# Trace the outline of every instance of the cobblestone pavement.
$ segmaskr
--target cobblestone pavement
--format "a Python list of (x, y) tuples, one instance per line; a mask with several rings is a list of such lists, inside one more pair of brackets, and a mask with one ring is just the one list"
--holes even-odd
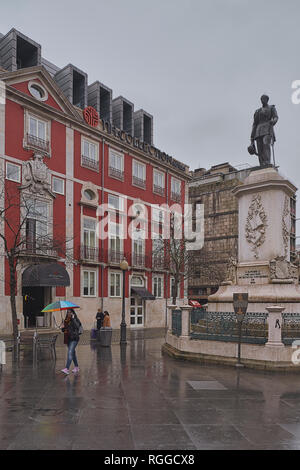
[(58, 346), (56, 363), (47, 358), (47, 352), (34, 366), (30, 351), (21, 357), (19, 364), (12, 362), (11, 354), (7, 353), (7, 363), (0, 372), (0, 449), (89, 449), (122, 450), (142, 449), (149, 450), (240, 449), (300, 449), (300, 374), (265, 373), (218, 366), (208, 366), (175, 360), (160, 353), (164, 338), (143, 339), (141, 333), (136, 340), (132, 338), (125, 350), (115, 343), (109, 348), (103, 348), (94, 343), (78, 346), (80, 374), (65, 377), (59, 372), (65, 365), (66, 349)]

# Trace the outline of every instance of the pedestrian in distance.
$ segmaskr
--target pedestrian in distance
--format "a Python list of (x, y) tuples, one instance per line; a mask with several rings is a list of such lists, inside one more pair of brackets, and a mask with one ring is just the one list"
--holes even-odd
[(96, 315), (97, 326), (97, 330), (100, 330), (101, 326), (102, 328), (104, 318), (104, 314), (99, 308)]
[(104, 311), (103, 328), (109, 328), (111, 327), (110, 318), (108, 311)]
[(67, 344), (68, 348), (68, 352), (66, 366), (65, 368), (61, 370), (64, 374), (68, 375), (70, 373), (69, 369), (72, 362), (73, 361), (75, 368), (71, 371), (74, 373), (79, 373), (79, 368), (76, 353), (76, 347), (78, 343), (80, 338), (80, 334), (82, 333), (82, 326), (80, 321), (77, 315), (73, 309), (68, 309), (67, 311), (62, 330), (64, 333), (64, 344)]

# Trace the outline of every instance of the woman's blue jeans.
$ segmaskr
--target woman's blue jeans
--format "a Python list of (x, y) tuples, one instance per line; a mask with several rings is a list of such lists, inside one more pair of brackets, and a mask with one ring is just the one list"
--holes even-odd
[(66, 367), (68, 370), (73, 360), (75, 368), (76, 367), (78, 367), (78, 363), (76, 355), (75, 349), (78, 343), (78, 341), (70, 341), (68, 344), (68, 353)]

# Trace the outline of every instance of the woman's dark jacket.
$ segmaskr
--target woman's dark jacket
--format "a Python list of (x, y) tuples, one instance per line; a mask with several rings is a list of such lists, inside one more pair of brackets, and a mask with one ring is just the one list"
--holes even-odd
[(70, 321), (64, 321), (64, 328), (61, 329), (64, 333), (64, 344), (67, 344), (72, 341), (79, 341), (80, 337), (79, 333), (79, 329), (81, 325), (81, 323), (78, 317), (72, 317)]

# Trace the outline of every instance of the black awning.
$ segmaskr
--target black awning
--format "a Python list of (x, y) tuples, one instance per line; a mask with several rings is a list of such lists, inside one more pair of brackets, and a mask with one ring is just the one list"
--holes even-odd
[(133, 295), (137, 295), (143, 299), (148, 300), (155, 300), (155, 296), (150, 293), (146, 288), (142, 287), (133, 287), (131, 288), (131, 292)]
[(62, 266), (56, 263), (50, 263), (48, 264), (42, 264), (32, 265), (26, 268), (23, 273), (22, 278), (22, 287), (35, 287), (58, 286), (70, 286), (70, 279), (66, 269)]

